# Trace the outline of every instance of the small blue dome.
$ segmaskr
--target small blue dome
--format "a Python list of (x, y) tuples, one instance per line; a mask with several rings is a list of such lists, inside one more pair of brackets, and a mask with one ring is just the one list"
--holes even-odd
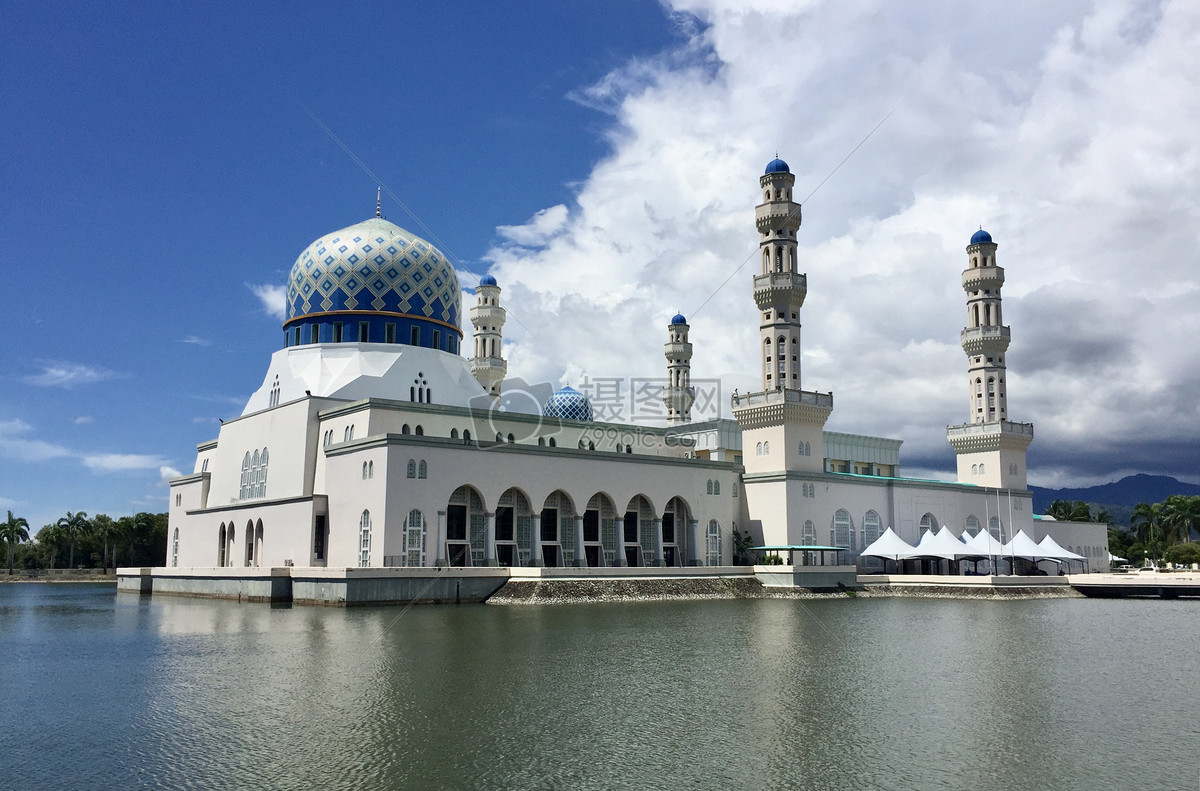
[(769, 174), (782, 172), (785, 173), (790, 172), (789, 166), (782, 160), (778, 158), (774, 158), (766, 167), (765, 174)]
[(497, 286), (497, 282), (495, 278), (490, 274), (485, 274), (480, 278), (479, 285), (482, 286)]
[(970, 244), (988, 243), (992, 243), (992, 238), (987, 231), (981, 229), (974, 233), (970, 240)]
[(676, 314), (672, 319), (670, 323), (672, 325), (686, 325), (687, 323), (686, 318), (681, 314)]
[(569, 386), (565, 386), (553, 394), (543, 406), (543, 415), (547, 417), (553, 417), (561, 419), (587, 421), (593, 420), (593, 413), (592, 406), (588, 398)]

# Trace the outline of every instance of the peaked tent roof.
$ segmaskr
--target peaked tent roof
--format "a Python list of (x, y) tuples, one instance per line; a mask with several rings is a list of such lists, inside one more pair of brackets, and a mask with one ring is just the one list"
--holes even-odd
[(877, 557), (896, 561), (914, 556), (915, 548), (900, 538), (889, 526), (880, 537), (863, 550), (860, 554), (864, 556)]
[(954, 536), (947, 528), (943, 527), (936, 533), (927, 530), (922, 536), (914, 551), (914, 557), (939, 557), (952, 560), (958, 558), (971, 556), (971, 552), (964, 543)]
[(1003, 547), (1002, 554), (1008, 556), (1019, 557), (1032, 560), (1043, 557), (1047, 557), (1038, 545), (1021, 530), (1007, 543)]
[(1038, 545), (1039, 549), (1042, 553), (1041, 557), (1057, 560), (1085, 560), (1085, 557), (1065, 549), (1058, 544), (1050, 535), (1046, 535)]
[(980, 530), (974, 537), (964, 538), (964, 542), (968, 549), (972, 552), (974, 557), (990, 557), (1004, 555), (1004, 545), (996, 539), (986, 530)]

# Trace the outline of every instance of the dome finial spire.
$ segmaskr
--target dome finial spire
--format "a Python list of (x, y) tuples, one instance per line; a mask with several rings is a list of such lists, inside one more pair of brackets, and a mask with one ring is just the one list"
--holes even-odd
[(381, 186), (377, 186), (377, 207), (376, 216), (381, 219)]

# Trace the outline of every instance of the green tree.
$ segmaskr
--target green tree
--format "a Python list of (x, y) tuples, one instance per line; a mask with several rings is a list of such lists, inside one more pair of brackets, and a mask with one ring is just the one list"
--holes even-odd
[(1092, 521), (1090, 510), (1087, 504), (1081, 501), (1055, 500), (1046, 508), (1046, 514), (1060, 521), (1081, 521), (1085, 522)]
[(1164, 554), (1164, 559), (1174, 564), (1189, 565), (1196, 563), (1200, 563), (1200, 544), (1192, 543), (1178, 543), (1168, 548)]
[[(103, 573), (107, 574), (109, 557), (108, 552), (110, 542), (112, 543), (115, 551), (115, 543), (120, 534), (115, 521), (105, 514), (99, 514), (92, 519), (92, 536), (103, 543), (101, 555)], [(113, 566), (117, 565), (113, 557)]]
[(1131, 520), (1131, 527), (1140, 542), (1147, 545), (1160, 541), (1162, 537), (1161, 504), (1138, 503), (1135, 507)]
[(14, 554), (16, 545), (29, 539), (27, 519), (20, 517), (15, 517), (10, 509), (7, 513), (7, 520), (0, 525), (0, 539), (4, 540), (7, 550), (8, 574), (13, 575)]
[(69, 544), (69, 557), (68, 568), (74, 568), (74, 551), (78, 540), (90, 532), (91, 524), (88, 519), (86, 512), (73, 512), (68, 511), (65, 517), (58, 519), (57, 526), (61, 529)]
[(1096, 512), (1092, 516), (1091, 521), (1098, 523), (1108, 524), (1112, 524), (1114, 521), (1112, 514), (1106, 509), (1102, 508), (1098, 508)]
[(35, 536), (36, 541), (48, 560), (48, 569), (54, 569), (57, 555), (66, 539), (62, 529), (56, 524), (44, 526)]
[(1171, 544), (1177, 541), (1190, 542), (1191, 534), (1200, 524), (1200, 496), (1171, 495), (1160, 506), (1160, 517), (1163, 524), (1165, 537)]

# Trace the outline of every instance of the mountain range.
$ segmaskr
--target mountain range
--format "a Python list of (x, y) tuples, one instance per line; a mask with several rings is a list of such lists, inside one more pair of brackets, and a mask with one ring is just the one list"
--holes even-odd
[(1172, 477), (1144, 474), (1137, 474), (1122, 478), (1118, 481), (1084, 488), (1063, 488), (1059, 489), (1031, 486), (1034, 513), (1042, 514), (1054, 500), (1084, 501), (1095, 510), (1103, 508), (1112, 515), (1114, 523), (1127, 526), (1134, 507), (1139, 503), (1159, 503), (1171, 495), (1179, 494), (1192, 496), (1200, 494), (1200, 485), (1180, 481)]

